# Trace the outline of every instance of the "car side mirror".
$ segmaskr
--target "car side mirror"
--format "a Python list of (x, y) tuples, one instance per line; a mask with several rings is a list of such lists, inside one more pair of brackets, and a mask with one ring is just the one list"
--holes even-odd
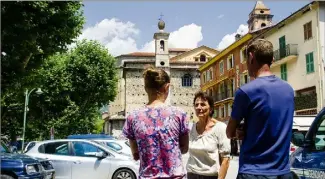
[(305, 137), (302, 133), (298, 132), (294, 132), (292, 136), (292, 143), (295, 145), (299, 147), (303, 147), (305, 143)]
[(108, 157), (107, 156), (104, 152), (100, 151), (102, 152), (96, 152), (95, 155), (96, 157), (101, 159), (102, 158)]

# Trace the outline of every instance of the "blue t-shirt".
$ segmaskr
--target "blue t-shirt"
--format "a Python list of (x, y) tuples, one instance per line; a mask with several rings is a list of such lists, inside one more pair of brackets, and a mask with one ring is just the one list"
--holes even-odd
[(245, 136), (240, 150), (239, 167), (239, 173), (258, 175), (280, 175), (290, 173), (289, 152), (292, 129), (294, 110), (294, 92), (292, 88), (289, 84), (275, 76), (269, 76), (259, 77), (247, 84), (241, 87), (236, 91), (231, 116), (233, 120), (239, 121), (244, 120)]

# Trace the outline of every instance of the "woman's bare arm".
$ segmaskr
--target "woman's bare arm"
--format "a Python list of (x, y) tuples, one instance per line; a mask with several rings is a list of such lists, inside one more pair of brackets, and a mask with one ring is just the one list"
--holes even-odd
[(180, 136), (180, 142), (179, 140), (180, 145), (180, 149), (182, 154), (184, 154), (188, 152), (189, 144), (189, 134), (185, 134)]
[(138, 148), (137, 144), (135, 140), (131, 140), (129, 139), (131, 151), (133, 156), (133, 159), (137, 161), (138, 159), (139, 161), (139, 155)]

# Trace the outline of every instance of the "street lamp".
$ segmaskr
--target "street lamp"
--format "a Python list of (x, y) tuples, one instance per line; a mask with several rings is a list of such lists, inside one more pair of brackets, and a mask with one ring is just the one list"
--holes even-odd
[[(23, 129), (22, 145), (22, 152), (21, 150), (22, 154), (24, 149), (25, 136), (26, 120), (27, 111), (29, 110), (28, 108), (29, 98), (30, 94), (35, 90), (36, 90), (36, 88), (34, 88), (28, 92), (28, 89), (26, 89), (25, 94), (25, 99), (24, 114)], [(35, 93), (39, 95), (43, 93), (44, 92), (40, 89), (42, 88), (37, 88), (37, 90)]]

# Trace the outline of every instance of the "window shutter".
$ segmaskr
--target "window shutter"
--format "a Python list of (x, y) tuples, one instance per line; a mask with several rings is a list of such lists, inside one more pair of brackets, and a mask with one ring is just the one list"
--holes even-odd
[(309, 62), (310, 66), (309, 69), (310, 67), (310, 72), (314, 72), (314, 65), (313, 52), (311, 52), (309, 58)]
[(309, 65), (309, 54), (306, 54), (306, 72), (309, 73), (310, 72)]

